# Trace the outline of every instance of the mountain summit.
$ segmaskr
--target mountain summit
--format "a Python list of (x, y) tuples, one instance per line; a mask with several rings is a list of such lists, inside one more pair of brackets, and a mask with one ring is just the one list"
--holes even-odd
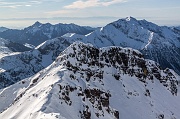
[(39, 27), (39, 26), (43, 24), (38, 21), (36, 21), (32, 26), (34, 27), (35, 26)]

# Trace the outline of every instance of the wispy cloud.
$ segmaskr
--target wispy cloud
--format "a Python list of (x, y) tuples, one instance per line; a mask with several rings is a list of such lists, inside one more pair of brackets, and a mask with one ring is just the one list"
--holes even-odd
[(1, 0), (0, 3), (0, 8), (13, 8), (24, 7), (22, 6), (27, 7), (29, 7), (35, 4), (39, 4), (42, 2), (40, 1), (31, 0), (24, 2), (16, 1), (12, 2), (4, 1), (6, 0)]
[(78, 0), (76, 1), (71, 4), (64, 7), (64, 8), (69, 9), (82, 9), (90, 7), (103, 6), (108, 6), (114, 4), (126, 2), (126, 0), (84, 0), (86, 1), (82, 0)]
[(41, 4), (45, 2), (59, 2), (63, 0), (27, 0), (22, 2), (22, 0), (16, 0), (12, 1), (4, 0), (0, 0), (0, 8), (12, 8), (25, 7), (29, 7), (34, 5)]

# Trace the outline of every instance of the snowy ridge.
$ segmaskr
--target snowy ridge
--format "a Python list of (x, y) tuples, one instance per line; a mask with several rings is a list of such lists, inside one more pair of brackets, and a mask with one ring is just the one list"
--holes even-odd
[[(0, 108), (0, 118), (10, 118), (17, 119), (21, 118), (38, 119), (42, 118), (43, 119), (49, 118), (54, 119), (81, 119), (120, 119), (156, 119), (176, 119), (180, 118), (179, 109), (180, 111), (179, 99), (180, 101), (178, 84), (179, 76), (173, 71), (168, 69), (164, 70), (161, 70), (158, 64), (153, 61), (144, 59), (142, 54), (138, 51), (130, 48), (112, 47), (106, 47), (98, 49), (89, 44), (85, 44), (81, 42), (75, 42), (62, 52), (52, 64), (45, 69), (39, 72), (35, 75), (29, 78), (15, 84), (0, 91), (0, 101), (4, 104)], [(13, 98), (9, 98), (10, 94)]]

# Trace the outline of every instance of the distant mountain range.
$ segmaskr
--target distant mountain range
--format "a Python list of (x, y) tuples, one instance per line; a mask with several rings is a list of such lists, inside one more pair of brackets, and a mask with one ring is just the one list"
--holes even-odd
[(39, 22), (37, 22), (30, 26), (21, 30), (15, 29), (11, 29), (5, 30), (1, 32), (0, 33), (0, 37), (6, 39), (11, 40), (11, 41), (23, 44), (27, 44), (26, 43), (36, 46), (42, 43), (47, 40), (62, 36), (63, 35), (67, 33), (75, 33), (84, 35), (89, 33), (95, 30), (95, 28), (87, 27), (80, 26), (75, 24), (63, 24), (61, 23), (53, 25), (49, 23), (43, 24)]

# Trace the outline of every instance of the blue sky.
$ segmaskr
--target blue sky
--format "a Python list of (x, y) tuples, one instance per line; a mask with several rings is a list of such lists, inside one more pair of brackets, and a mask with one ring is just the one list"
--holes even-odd
[(80, 25), (101, 26), (118, 19), (127, 17), (128, 16), (132, 16), (138, 19), (145, 19), (152, 22), (156, 23), (159, 25), (166, 25), (170, 26), (175, 25), (180, 25), (180, 0), (0, 0), (0, 26), (3, 26), (15, 28), (22, 28), (29, 25), (33, 24), (35, 21), (39, 21), (43, 23), (48, 22), (53, 24), (58, 23), (75, 23)]

